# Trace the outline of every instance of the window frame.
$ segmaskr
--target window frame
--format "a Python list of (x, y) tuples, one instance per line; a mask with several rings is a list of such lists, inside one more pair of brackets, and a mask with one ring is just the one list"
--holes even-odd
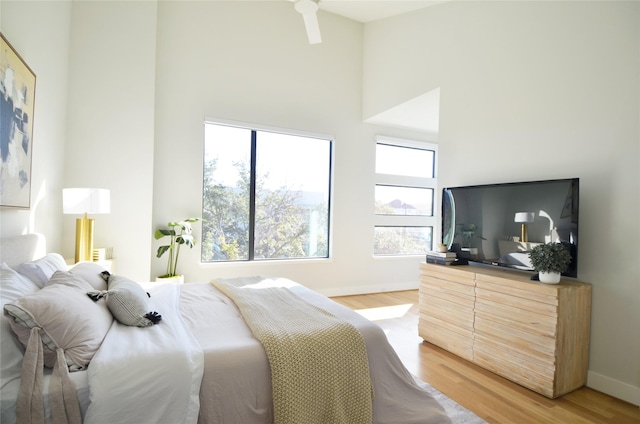
[[(333, 210), (332, 203), (334, 192), (334, 172), (335, 137), (331, 135), (264, 125), (224, 119), (204, 117), (203, 128), (208, 124), (240, 128), (251, 132), (250, 160), (249, 227), (248, 254), (246, 259), (228, 260), (217, 260), (203, 261), (201, 247), (200, 263), (208, 264), (260, 263), (290, 261), (315, 261), (331, 259), (332, 255)], [(257, 132), (268, 132), (288, 136), (319, 139), (329, 142), (329, 156), (328, 160), (329, 170), (328, 174), (327, 225), (327, 251), (326, 256), (293, 257), (281, 258), (255, 258), (255, 221), (256, 213), (257, 139)], [(202, 165), (204, 170), (206, 153), (206, 139), (203, 134), (203, 160)], [(202, 190), (203, 202), (201, 210), (204, 206), (205, 183), (203, 174)]]
[[(404, 139), (385, 136), (375, 136), (375, 156), (377, 161), (377, 145), (387, 145), (397, 147), (433, 151), (433, 174), (431, 178), (378, 173), (374, 166), (374, 197), (372, 206), (373, 210), (373, 234), (377, 227), (424, 227), (431, 228), (431, 246), (427, 246), (427, 250), (432, 250), (437, 232), (438, 212), (438, 197), (437, 193), (438, 185), (438, 145), (432, 142)], [(432, 207), (432, 212), (431, 216), (423, 215), (399, 215), (377, 214), (375, 210), (375, 186), (388, 186), (414, 188), (423, 188), (433, 190)], [(372, 244), (372, 253), (374, 258), (422, 256), (422, 253), (414, 253), (378, 254), (374, 251), (375, 245), (375, 237)]]

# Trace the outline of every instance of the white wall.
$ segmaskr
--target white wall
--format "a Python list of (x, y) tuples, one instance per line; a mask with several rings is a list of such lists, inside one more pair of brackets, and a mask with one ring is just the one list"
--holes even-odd
[[(372, 256), (373, 236), (373, 183), (374, 127), (362, 125), (362, 24), (323, 12), (319, 14), (323, 43), (318, 45), (308, 45), (302, 18), (288, 2), (159, 2), (158, 17), (155, 172), (154, 183), (154, 227), (164, 226), (166, 222), (201, 215), (203, 123), (205, 116), (335, 136), (332, 253), (330, 260), (269, 262), (229, 264), (201, 264), (199, 249), (181, 250), (180, 266), (189, 281), (208, 281), (215, 277), (256, 274), (289, 277), (327, 294), (348, 293), (416, 287), (419, 258), (375, 260)], [(152, 270), (156, 276), (163, 272), (166, 258), (152, 260)], [(162, 243), (154, 242), (154, 250)], [(200, 225), (194, 231), (199, 235)]]
[(31, 187), (31, 209), (0, 208), (0, 236), (8, 236), (38, 231), (46, 236), (48, 251), (59, 251), (61, 243), (61, 202), (63, 170), (59, 165), (64, 162), (64, 149), (66, 125), (68, 81), (68, 73), (70, 2), (32, 2), (3, 0), (0, 4), (0, 30), (36, 75), (36, 95), (34, 117)]
[[(50, 186), (40, 202), (53, 204), (36, 220), (34, 211), (2, 211), (3, 235), (44, 229), (52, 249), (73, 257), (75, 216), (61, 216), (60, 195), (62, 187), (87, 186), (111, 189), (111, 214), (96, 216), (95, 245), (113, 247), (117, 272), (138, 280), (148, 280), (161, 272), (165, 261), (153, 257), (159, 243), (152, 239), (153, 230), (171, 220), (201, 215), (202, 122), (207, 116), (333, 135), (335, 139), (332, 258), (327, 260), (250, 264), (200, 265), (198, 248), (182, 253), (181, 264), (189, 281), (206, 281), (214, 277), (247, 274), (277, 275), (292, 278), (326, 294), (416, 288), (419, 258), (372, 259), (373, 164), (375, 133), (404, 137), (412, 133), (362, 124), (362, 24), (321, 11), (320, 16), (324, 43), (312, 46), (307, 43), (301, 17), (287, 2), (61, 2), (2, 2), (2, 21), (15, 28), (15, 43), (31, 64), (53, 57), (57, 62), (35, 67), (38, 74), (37, 112), (42, 98), (40, 81), (56, 76), (55, 93), (41, 102), (53, 102), (41, 115), (54, 122), (42, 131), (37, 128), (43, 123), (36, 118), (36, 137), (58, 136), (58, 143), (34, 161), (36, 172), (51, 173), (39, 179)], [(29, 43), (36, 54), (19, 48)], [(55, 48), (48, 48), (52, 41), (60, 42)]]
[[(35, 230), (46, 234), (50, 250), (73, 255), (73, 218), (61, 216), (60, 189), (84, 183), (112, 189), (112, 214), (96, 217), (96, 243), (114, 246), (119, 273), (142, 280), (159, 273), (165, 263), (153, 254), (159, 243), (152, 240), (152, 230), (168, 221), (200, 214), (203, 120), (207, 116), (335, 135), (333, 250), (331, 260), (293, 263), (200, 265), (198, 248), (191, 250), (181, 263), (189, 281), (206, 281), (216, 276), (263, 274), (290, 277), (326, 294), (349, 293), (417, 287), (417, 258), (376, 260), (371, 257), (372, 236), (374, 135), (427, 138), (419, 133), (362, 124), (362, 120), (441, 86), (439, 153), (441, 184), (450, 185), (572, 176), (581, 177), (581, 227), (580, 278), (593, 284), (592, 340), (589, 386), (640, 404), (640, 343), (637, 330), (640, 326), (640, 271), (636, 252), (626, 240), (639, 238), (639, 179), (639, 3), (629, 2), (454, 2), (363, 26), (350, 20), (320, 12), (323, 44), (308, 46), (300, 17), (287, 2), (74, 2), (1, 1), (0, 6), (2, 31), (37, 74), (34, 140), (34, 181), (31, 211), (0, 210), (2, 236)], [(570, 152), (575, 159), (561, 159)]]
[[(69, 79), (69, 117), (66, 147), (64, 180), (66, 187), (93, 187), (111, 189), (111, 214), (91, 216), (95, 221), (94, 247), (113, 247), (115, 271), (137, 280), (149, 280), (149, 266), (153, 180), (155, 56), (157, 8), (155, 1), (117, 2), (82, 1), (73, 3), (70, 40)], [(64, 252), (66, 257), (74, 257), (75, 216), (64, 216)]]
[(589, 386), (640, 405), (640, 264), (634, 243), (640, 236), (639, 218), (640, 198), (640, 99), (640, 4), (635, 2), (450, 2), (407, 15), (373, 23), (365, 26), (364, 86), (365, 119), (438, 86), (441, 90), (439, 149), (441, 185), (460, 185), (580, 176), (581, 183), (579, 279), (593, 284)]

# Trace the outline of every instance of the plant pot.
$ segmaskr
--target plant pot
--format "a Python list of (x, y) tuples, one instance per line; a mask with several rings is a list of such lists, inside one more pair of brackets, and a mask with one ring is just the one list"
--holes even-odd
[(539, 272), (539, 281), (543, 283), (550, 284), (557, 284), (559, 283), (561, 278), (561, 274), (556, 272)]
[(445, 244), (441, 243), (437, 245), (436, 250), (438, 252), (442, 253), (446, 253), (448, 251), (448, 247)]
[(179, 285), (184, 283), (184, 275), (175, 275), (177, 276), (167, 277), (156, 277), (155, 281), (159, 283), (163, 283)]

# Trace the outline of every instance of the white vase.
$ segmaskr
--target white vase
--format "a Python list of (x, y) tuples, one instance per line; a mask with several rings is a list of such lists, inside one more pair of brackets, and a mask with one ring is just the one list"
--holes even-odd
[(441, 243), (437, 245), (436, 250), (438, 252), (442, 253), (446, 253), (448, 250), (447, 246), (444, 244)]
[(556, 272), (539, 272), (539, 281), (543, 283), (550, 284), (557, 284), (559, 283), (561, 278), (561, 274)]
[(156, 282), (161, 283), (165, 283), (179, 285), (184, 283), (184, 275), (175, 275), (177, 276), (167, 277), (156, 277)]

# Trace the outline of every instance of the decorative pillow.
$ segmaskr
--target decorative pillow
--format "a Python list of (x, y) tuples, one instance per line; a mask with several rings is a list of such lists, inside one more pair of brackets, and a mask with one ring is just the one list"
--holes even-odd
[[(3, 387), (12, 380), (20, 378), (24, 351), (23, 347), (12, 331), (10, 325), (10, 318), (2, 314), (0, 317), (0, 388)], [(5, 304), (12, 302), (24, 296), (35, 292), (39, 290), (37, 285), (2, 262), (0, 266), (0, 307), (4, 307)]]
[(102, 278), (101, 273), (106, 269), (98, 264), (94, 262), (80, 262), (70, 269), (69, 272), (81, 278), (87, 282), (92, 286), (94, 290), (102, 291), (107, 289), (107, 285), (106, 281)]
[(150, 311), (149, 294), (136, 282), (125, 277), (111, 274), (107, 270), (100, 273), (107, 283), (108, 290), (101, 292), (92, 292), (88, 295), (96, 301), (106, 295), (106, 302), (107, 306), (117, 321), (128, 326), (148, 327), (161, 321), (161, 315), (154, 311)]
[(67, 269), (66, 263), (63, 257), (57, 253), (50, 253), (43, 257), (30, 262), (21, 264), (16, 267), (17, 271), (28, 278), (41, 288), (44, 287), (49, 280), (56, 271), (63, 271)]
[(44, 356), (44, 362), (47, 367), (53, 367), (56, 361), (56, 348), (63, 348), (65, 360), (70, 371), (85, 369), (100, 346), (114, 319), (103, 302), (93, 302), (86, 294), (93, 289), (89, 284), (78, 277), (65, 272), (55, 272), (47, 286), (35, 292), (4, 305), (4, 312), (11, 318), (10, 326), (24, 347), (28, 345), (31, 328), (41, 328), (40, 334), (42, 341)]

